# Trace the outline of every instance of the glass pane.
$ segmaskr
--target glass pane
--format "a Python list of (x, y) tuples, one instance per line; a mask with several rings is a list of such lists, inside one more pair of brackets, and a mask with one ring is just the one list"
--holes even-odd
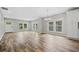
[(78, 23), (78, 30), (79, 28), (79, 21)]
[(57, 21), (56, 24), (58, 25), (62, 25), (62, 21)]
[(54, 22), (49, 22), (50, 25), (54, 24), (52, 23)]
[(36, 31), (38, 29), (38, 25), (36, 23)]
[(49, 22), (49, 31), (53, 31), (53, 22)]
[(7, 22), (5, 23), (10, 25), (11, 23), (12, 22)]
[(24, 24), (24, 28), (27, 28), (27, 24)]
[(35, 31), (35, 24), (33, 24), (33, 28)]
[(21, 22), (19, 25), (19, 29), (23, 29), (23, 24)]
[(62, 21), (56, 21), (56, 31), (62, 31)]

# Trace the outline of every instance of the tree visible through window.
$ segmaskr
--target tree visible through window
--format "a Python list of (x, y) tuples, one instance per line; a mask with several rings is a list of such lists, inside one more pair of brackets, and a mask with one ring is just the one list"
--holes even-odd
[(53, 31), (53, 22), (49, 22), (49, 31)]
[(27, 28), (27, 24), (24, 24), (24, 28)]
[(23, 24), (21, 23), (19, 23), (19, 29), (23, 29)]
[(56, 31), (57, 31), (61, 32), (62, 30), (62, 21), (56, 21)]
[(6, 24), (10, 25), (12, 23), (10, 22), (6, 22)]

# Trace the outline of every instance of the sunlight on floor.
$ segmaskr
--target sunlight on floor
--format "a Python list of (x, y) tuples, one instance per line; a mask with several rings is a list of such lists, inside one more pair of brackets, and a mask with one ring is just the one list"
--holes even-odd
[(40, 34), (36, 32), (17, 32), (15, 33), (5, 33), (5, 34), (0, 42), (0, 51), (4, 51), (9, 52), (7, 51), (12, 52), (12, 51), (17, 52), (35, 52), (33, 51), (38, 52), (58, 52), (56, 51), (61, 52), (76, 51), (79, 51), (79, 42), (73, 41), (74, 40), (69, 40), (68, 38), (57, 36), (52, 35), (48, 34)]

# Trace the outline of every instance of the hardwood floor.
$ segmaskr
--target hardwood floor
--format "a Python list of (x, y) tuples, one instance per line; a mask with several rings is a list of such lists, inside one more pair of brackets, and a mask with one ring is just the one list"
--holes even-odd
[(52, 35), (48, 34), (41, 34), (34, 32), (18, 32), (14, 33), (10, 32), (11, 33), (5, 33), (1, 41), (0, 42), (0, 51), (3, 52), (78, 52), (79, 50), (79, 41), (71, 40), (69, 38), (57, 36)]

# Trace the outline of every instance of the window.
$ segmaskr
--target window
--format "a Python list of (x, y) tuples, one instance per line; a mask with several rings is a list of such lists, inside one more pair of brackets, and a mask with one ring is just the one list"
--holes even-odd
[(36, 31), (38, 29), (38, 25), (36, 23)]
[(61, 32), (62, 30), (62, 21), (56, 21), (56, 31), (57, 31)]
[(27, 24), (24, 24), (24, 28), (27, 28)]
[(23, 24), (21, 23), (19, 23), (19, 29), (23, 29)]
[(10, 22), (6, 22), (6, 24), (10, 25), (12, 23)]
[(79, 28), (79, 21), (78, 23), (78, 30)]
[(49, 22), (49, 31), (53, 31), (53, 22)]
[(33, 24), (33, 28), (35, 31), (35, 24)]

